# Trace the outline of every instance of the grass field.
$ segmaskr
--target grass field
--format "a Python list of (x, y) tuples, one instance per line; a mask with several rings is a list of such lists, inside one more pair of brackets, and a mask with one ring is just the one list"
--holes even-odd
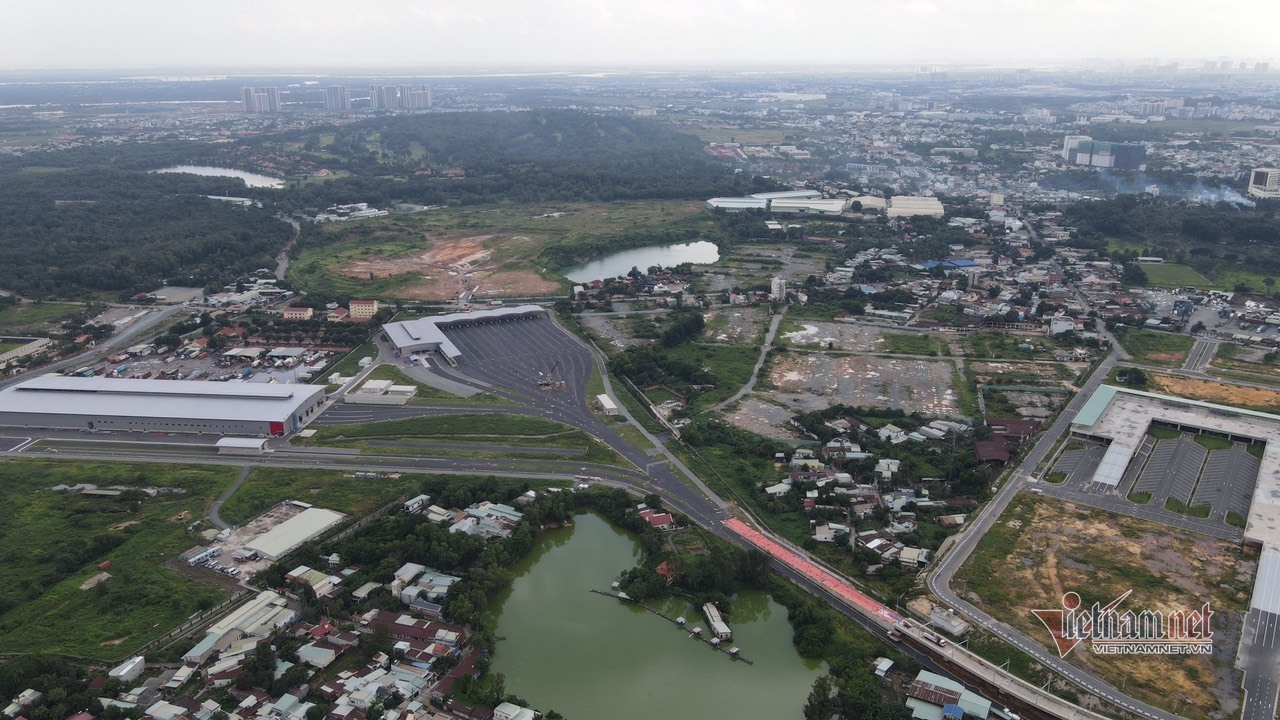
[[(461, 446), (456, 449), (441, 449), (424, 444), (418, 452), (410, 446), (397, 448), (397, 452), (438, 456), (452, 455), (490, 457), (496, 454), (485, 447), (489, 445), (520, 446), (535, 448), (558, 448), (573, 451), (572, 458), (586, 462), (630, 466), (613, 451), (586, 433), (553, 421), (516, 415), (495, 414), (473, 415), (468, 414), (404, 419), (348, 426), (320, 427), (312, 437), (295, 439), (295, 444), (347, 447), (364, 450), (374, 448), (366, 441), (373, 440), (411, 441), (415, 439), (439, 443), (445, 442)], [(547, 455), (531, 453), (527, 457), (547, 459)], [(519, 452), (504, 451), (504, 456), (519, 457)], [(386, 447), (378, 447), (377, 451), (386, 452)]]
[(671, 352), (672, 356), (698, 363), (707, 368), (716, 380), (716, 388), (698, 394), (692, 402), (691, 410), (695, 411), (705, 409), (730, 397), (749, 381), (755, 363), (759, 356), (759, 348), (754, 346), (703, 345), (691, 343), (674, 348)]
[(2, 354), (19, 348), (28, 343), (22, 342), (10, 342), (0, 341), (0, 354)]
[[(223, 467), (29, 460), (0, 461), (0, 558), (0, 652), (52, 652), (110, 661), (122, 659), (144, 643), (178, 625), (199, 610), (214, 605), (227, 594), (215, 583), (203, 584), (175, 570), (176, 556), (201, 540), (185, 528), (194, 519), (201, 519), (208, 503), (234, 479), (235, 469)], [(133, 488), (150, 487), (184, 491), (149, 496), (131, 491), (118, 498), (93, 498), (49, 490), (53, 485), (87, 483), (103, 487), (118, 485)], [(98, 574), (98, 566), (107, 561), (111, 577), (89, 590), (80, 590), (82, 583)]]
[(1134, 361), (1143, 364), (1174, 368), (1181, 367), (1196, 340), (1190, 336), (1131, 328), (1117, 335), (1119, 342), (1133, 357)]
[(0, 305), (0, 335), (22, 335), (30, 333), (39, 334), (79, 315), (84, 311), (84, 305), (53, 303), (32, 303), (15, 305)]
[[(1064, 591), (1078, 592), (1086, 608), (1097, 602), (1104, 604), (1132, 589), (1121, 610), (1143, 611), (1198, 607), (1206, 600), (1213, 605), (1215, 629), (1229, 633), (1239, 627), (1252, 585), (1250, 563), (1239, 562), (1242, 550), (1230, 542), (1208, 539), (1159, 524), (1036, 496), (1018, 495), (983, 539), (957, 576), (959, 592), (977, 594), (978, 605), (1050, 648), (1050, 635), (1027, 608), (1059, 608)], [(1222, 715), (1239, 696), (1239, 679), (1233, 670), (1235, 643), (1223, 643), (1212, 656), (1129, 656), (1096, 654), (1080, 647), (1065, 657), (1071, 663), (1084, 667), (1119, 686), (1123, 681), (1129, 693), (1155, 706), (1177, 711), (1184, 717), (1204, 718)]]
[(1017, 347), (1021, 344), (1035, 344), (1020, 336), (999, 332), (977, 332), (964, 335), (961, 346), (969, 357), (991, 359), (997, 358), (1004, 359), (1033, 359), (1038, 354), (1034, 350)]
[[(378, 358), (378, 348), (375, 342), (371, 340), (362, 345), (344, 357), (325, 372), (325, 379), (331, 374), (337, 373), (344, 377), (352, 377), (360, 371), (359, 362), (362, 358), (367, 357)], [(316, 382), (322, 382), (324, 378), (318, 378)]]
[(949, 345), (947, 341), (937, 336), (921, 333), (885, 333), (880, 336), (885, 343), (877, 350), (888, 353), (937, 356), (949, 354)]
[(359, 515), (372, 511), (401, 494), (415, 492), (421, 477), (407, 475), (395, 480), (385, 479), (372, 480), (351, 477), (351, 472), (264, 467), (254, 469), (247, 480), (223, 505), (221, 513), (225, 521), (234, 524), (243, 524), (283, 500), (294, 499), (348, 514)]
[(1150, 285), (1160, 287), (1172, 287), (1195, 286), (1204, 288), (1217, 287), (1215, 283), (1186, 265), (1165, 263), (1167, 264), (1142, 264), (1141, 267), (1146, 274)]

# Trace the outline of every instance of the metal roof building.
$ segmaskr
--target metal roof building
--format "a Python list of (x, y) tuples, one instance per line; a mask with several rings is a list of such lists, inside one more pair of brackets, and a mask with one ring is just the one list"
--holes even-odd
[(311, 507), (245, 544), (246, 549), (255, 550), (264, 558), (270, 561), (277, 560), (313, 538), (318, 536), (343, 520), (345, 515), (331, 510)]
[(298, 430), (309, 417), (318, 411), (325, 397), (324, 387), (291, 384), (231, 383), (145, 379), (125, 379), (47, 375), (27, 380), (0, 391), (0, 426), (259, 436), (283, 435)]
[(383, 330), (400, 355), (426, 353), (437, 351), (453, 366), (462, 353), (444, 334), (443, 327), (506, 321), (546, 313), (545, 309), (536, 305), (523, 305), (462, 313), (456, 313), (385, 324)]

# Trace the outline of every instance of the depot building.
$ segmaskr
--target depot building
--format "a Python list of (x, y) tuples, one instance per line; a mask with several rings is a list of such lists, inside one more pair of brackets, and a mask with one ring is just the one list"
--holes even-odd
[(46, 374), (0, 390), (0, 426), (61, 429), (100, 430), (256, 436), (283, 436), (294, 432), (320, 410), (325, 397), (324, 386), (269, 383), (226, 383), (146, 379), (86, 378)]

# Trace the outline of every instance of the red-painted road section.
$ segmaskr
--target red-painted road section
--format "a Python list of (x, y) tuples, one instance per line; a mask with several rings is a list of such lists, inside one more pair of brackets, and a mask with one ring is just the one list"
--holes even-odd
[(771, 557), (781, 562), (865, 614), (877, 618), (890, 625), (904, 619), (900, 615), (856, 589), (846, 580), (810, 560), (804, 556), (771, 539), (737, 519), (730, 519), (724, 523), (726, 527)]

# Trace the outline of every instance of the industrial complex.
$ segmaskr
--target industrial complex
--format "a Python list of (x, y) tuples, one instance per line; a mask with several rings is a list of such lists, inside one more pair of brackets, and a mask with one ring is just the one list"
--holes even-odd
[(439, 352), (450, 365), (455, 365), (462, 354), (458, 347), (445, 335), (444, 328), (512, 321), (546, 314), (546, 309), (535, 305), (522, 305), (423, 318), (385, 324), (383, 330), (399, 356), (418, 355)]
[[(1280, 416), (1204, 402), (1102, 385), (1072, 420), (1072, 437), (1102, 443), (1106, 448), (1092, 475), (1091, 483), (1101, 491), (1146, 490), (1138, 486), (1147, 474), (1145, 465), (1161, 463), (1156, 474), (1166, 479), (1167, 493), (1189, 506), (1195, 504), (1232, 504), (1231, 489), (1240, 484), (1252, 490), (1252, 502), (1234, 503), (1242, 515), (1247, 514), (1244, 542), (1262, 549), (1251, 607), (1270, 613), (1280, 613), (1280, 594), (1273, 590), (1280, 585)], [(1148, 432), (1154, 422), (1193, 434), (1207, 433), (1244, 446), (1264, 444), (1259, 462), (1216, 462), (1200, 454), (1180, 463), (1176, 447), (1165, 454)]]
[(0, 425), (14, 427), (262, 436), (282, 436), (296, 431), (320, 409), (326, 395), (323, 386), (271, 383), (222, 383), (149, 379), (126, 379), (48, 375), (24, 381), (0, 391)]

